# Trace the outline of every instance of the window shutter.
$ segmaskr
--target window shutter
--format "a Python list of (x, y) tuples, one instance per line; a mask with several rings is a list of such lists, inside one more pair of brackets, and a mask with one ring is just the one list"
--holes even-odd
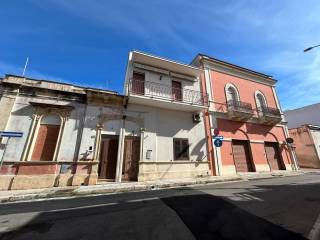
[(174, 160), (178, 160), (180, 156), (180, 148), (181, 150), (180, 145), (180, 140), (176, 139), (174, 139)]
[(189, 145), (188, 140), (183, 140), (181, 141), (182, 145), (181, 157), (185, 160), (189, 159)]
[(173, 148), (174, 152), (174, 160), (189, 160), (189, 144), (188, 139), (173, 139), (173, 144), (174, 144)]

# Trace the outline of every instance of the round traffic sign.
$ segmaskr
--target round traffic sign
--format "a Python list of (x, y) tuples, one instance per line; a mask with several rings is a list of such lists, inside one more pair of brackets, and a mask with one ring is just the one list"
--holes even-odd
[(287, 139), (286, 137), (286, 142), (290, 144), (292, 144), (294, 141), (294, 139), (290, 137), (288, 137)]
[(214, 128), (214, 134), (215, 136), (219, 135), (220, 131), (218, 128)]
[(222, 141), (221, 139), (215, 139), (214, 141), (214, 145), (217, 147), (221, 147), (223, 142)]

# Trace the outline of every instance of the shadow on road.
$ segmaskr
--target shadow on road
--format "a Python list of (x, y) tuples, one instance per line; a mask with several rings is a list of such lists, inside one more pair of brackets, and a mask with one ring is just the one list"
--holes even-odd
[[(185, 188), (146, 192), (99, 196), (91, 197), (27, 203), (20, 203), (0, 206), (0, 214), (15, 214), (19, 212), (26, 214), (35, 210), (42, 211), (31, 220), (18, 227), (0, 235), (0, 239), (140, 239), (222, 239), (226, 240), (233, 239), (249, 240), (254, 239), (288, 239), (292, 240), (299, 239), (306, 239), (299, 232), (306, 234), (311, 228), (319, 213), (320, 208), (319, 193), (319, 184), (297, 185), (260, 185), (245, 188), (225, 185), (205, 186), (199, 189)], [(308, 222), (304, 230), (287, 227), (287, 225), (293, 226), (291, 219), (297, 217), (302, 222)], [(224, 196), (217, 196), (214, 191), (226, 191), (228, 190), (236, 191), (237, 200), (233, 200)], [(276, 220), (272, 217), (263, 215), (270, 212), (278, 214)], [(214, 192), (209, 194), (204, 192), (209, 190)], [(67, 209), (71, 207), (80, 207), (76, 209)], [(0, 226), (4, 223), (0, 220)]]
[(246, 211), (220, 197), (218, 197), (206, 194), (198, 194), (200, 195), (180, 196), (162, 199), (166, 204), (176, 211), (182, 220), (188, 227), (197, 239), (241, 239), (245, 240), (262, 239), (269, 239), (278, 240), (288, 239), (292, 240), (299, 239), (306, 239), (299, 234), (290, 231), (284, 228), (269, 222)]

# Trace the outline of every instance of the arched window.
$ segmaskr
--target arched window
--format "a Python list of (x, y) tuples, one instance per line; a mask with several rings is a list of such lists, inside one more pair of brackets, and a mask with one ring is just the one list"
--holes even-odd
[(31, 160), (36, 161), (50, 161), (54, 160), (54, 158), (56, 150), (57, 142), (60, 130), (61, 120), (59, 116), (55, 115), (46, 115), (41, 118), (41, 120), (36, 139)]
[(231, 102), (236, 102), (240, 100), (239, 95), (239, 94), (236, 87), (232, 84), (231, 85), (230, 83), (226, 85), (225, 90), (226, 92), (226, 96), (227, 102), (233, 101)]
[(255, 96), (256, 100), (257, 108), (263, 111), (267, 106), (266, 100), (264, 96), (260, 91), (256, 91)]

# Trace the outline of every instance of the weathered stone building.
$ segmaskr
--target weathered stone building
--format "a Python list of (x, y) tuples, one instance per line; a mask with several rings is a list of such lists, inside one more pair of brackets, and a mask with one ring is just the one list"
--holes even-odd
[[(103, 133), (117, 134), (123, 127), (126, 115), (124, 114), (127, 98), (114, 92), (97, 89), (87, 88), (62, 83), (24, 78), (18, 76), (6, 75), (1, 81), (1, 98), (0, 102), (1, 124), (1, 131), (23, 132), (23, 138), (11, 138), (9, 144), (7, 138), (2, 138), (0, 157), (3, 161), (0, 178), (1, 189), (16, 189), (39, 188), (57, 186), (94, 184), (97, 182), (99, 157), (103, 141)], [(122, 179), (119, 172), (120, 164), (114, 166), (114, 178)], [(127, 124), (127, 132), (140, 131)], [(136, 122), (134, 115), (126, 117)], [(4, 155), (4, 150), (6, 143), (7, 147)], [(118, 174), (115, 173), (118, 167)]]

